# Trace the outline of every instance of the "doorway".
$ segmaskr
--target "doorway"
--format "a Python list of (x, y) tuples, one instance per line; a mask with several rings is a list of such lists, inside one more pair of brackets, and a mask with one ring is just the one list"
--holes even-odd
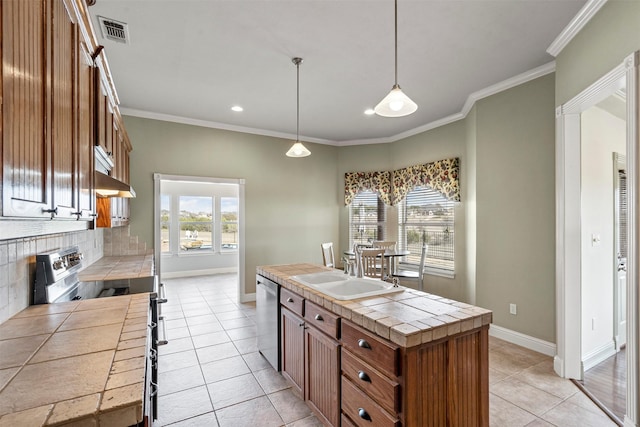
[[(584, 351), (589, 343), (585, 343), (586, 329), (595, 331), (599, 320), (609, 321), (613, 327), (613, 313), (610, 317), (605, 313), (594, 319), (583, 316), (584, 290), (583, 255), (595, 250), (600, 240), (598, 229), (583, 227), (581, 144), (581, 117), (583, 113), (615, 93), (626, 85), (628, 95), (625, 114), (626, 126), (627, 183), (629, 188), (628, 225), (627, 300), (627, 321), (626, 326), (627, 352), (626, 356), (627, 382), (625, 425), (637, 425), (638, 417), (638, 358), (637, 339), (638, 298), (637, 261), (638, 200), (633, 195), (639, 188), (638, 172), (639, 164), (637, 156), (638, 144), (638, 53), (633, 53), (621, 64), (573, 99), (557, 108), (556, 181), (556, 289), (557, 321), (557, 354), (554, 359), (554, 369), (560, 376), (581, 380), (584, 373)], [(612, 339), (601, 347), (616, 347)], [(613, 310), (613, 295), (610, 303), (604, 303)], [(604, 280), (610, 284), (614, 273)], [(607, 254), (611, 264), (613, 250)]]
[(237, 273), (238, 281), (237, 288), (238, 302), (244, 302), (248, 300), (245, 288), (244, 261), (245, 257), (244, 240), (244, 179), (232, 179), (154, 174), (154, 241), (156, 270), (161, 279), (227, 273)]

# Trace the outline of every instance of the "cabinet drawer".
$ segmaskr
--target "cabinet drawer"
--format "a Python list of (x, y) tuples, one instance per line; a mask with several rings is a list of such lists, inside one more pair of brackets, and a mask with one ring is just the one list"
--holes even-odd
[(339, 317), (323, 308), (306, 300), (304, 318), (307, 324), (312, 325), (333, 338), (338, 339), (339, 337), (339, 327), (340, 321)]
[(357, 427), (350, 419), (343, 414), (341, 416), (341, 427)]
[(304, 298), (301, 296), (284, 288), (281, 288), (280, 301), (281, 305), (285, 306), (291, 311), (299, 315), (299, 316), (303, 316), (304, 312)]
[(393, 376), (399, 375), (399, 351), (398, 347), (391, 344), (369, 332), (347, 321), (343, 321), (341, 327), (341, 341), (344, 347), (345, 347), (360, 359), (365, 360), (372, 366), (386, 374)]
[(344, 375), (342, 378), (342, 411), (356, 426), (363, 427), (368, 427), (372, 426), (381, 427), (400, 427), (400, 422), (398, 418), (389, 414), (369, 397), (350, 382)]
[(362, 361), (343, 348), (342, 353), (342, 363), (341, 361), (342, 374), (374, 400), (388, 411), (392, 413), (396, 413), (401, 411), (400, 404), (400, 386), (398, 382), (392, 381), (387, 378), (368, 364)]

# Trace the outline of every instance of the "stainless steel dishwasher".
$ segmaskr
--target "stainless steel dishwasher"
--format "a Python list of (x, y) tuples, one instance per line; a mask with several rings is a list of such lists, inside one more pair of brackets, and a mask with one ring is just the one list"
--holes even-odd
[(257, 330), (258, 334), (257, 341), (258, 350), (269, 362), (277, 371), (281, 371), (280, 364), (280, 305), (279, 301), (280, 295), (280, 285), (260, 275), (256, 275), (256, 292)]

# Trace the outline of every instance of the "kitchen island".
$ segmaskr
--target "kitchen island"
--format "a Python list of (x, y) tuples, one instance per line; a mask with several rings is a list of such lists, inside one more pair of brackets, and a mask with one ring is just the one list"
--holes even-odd
[(337, 300), (294, 280), (294, 276), (329, 270), (313, 263), (257, 267), (257, 274), (280, 284), (281, 315), (280, 320), (282, 373), (326, 425), (363, 426), (371, 425), (417, 427), (426, 426), (489, 426), (488, 331), (492, 318), (492, 311), (404, 287), (396, 293), (353, 300)]
[(0, 325), (0, 426), (60, 426), (64, 425), (85, 426), (131, 426), (142, 421), (145, 402), (145, 373), (149, 342), (149, 293), (30, 306)]

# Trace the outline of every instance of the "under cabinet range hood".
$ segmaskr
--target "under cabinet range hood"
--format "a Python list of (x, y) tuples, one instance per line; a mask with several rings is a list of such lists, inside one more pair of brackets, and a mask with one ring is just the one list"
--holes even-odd
[(130, 185), (123, 182), (108, 175), (114, 165), (114, 164), (109, 155), (99, 146), (95, 146), (95, 163), (96, 167), (95, 174), (95, 191), (98, 198), (114, 197), (133, 198), (137, 196), (134, 190)]
[(95, 189), (97, 197), (114, 197), (135, 198), (136, 194), (133, 188), (129, 185), (110, 176), (96, 170), (95, 175)]

